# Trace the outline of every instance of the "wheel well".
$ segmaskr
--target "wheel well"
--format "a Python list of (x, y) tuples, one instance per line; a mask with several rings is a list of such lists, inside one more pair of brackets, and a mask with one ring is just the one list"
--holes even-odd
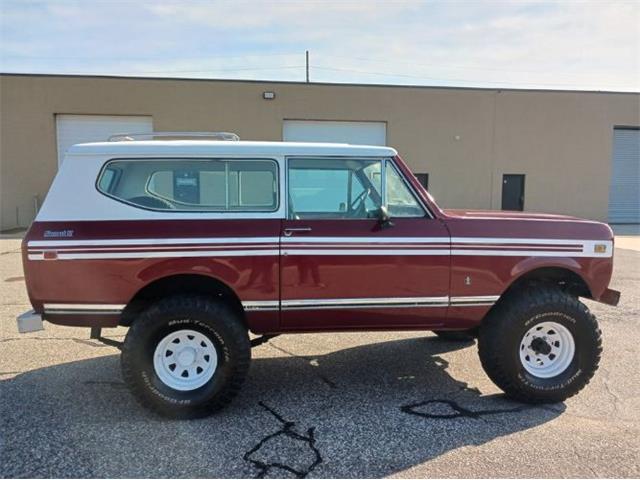
[(214, 278), (202, 275), (192, 274), (181, 274), (162, 278), (151, 282), (136, 293), (122, 313), (120, 324), (129, 327), (138, 314), (154, 302), (165, 297), (178, 294), (201, 294), (218, 297), (233, 306), (244, 320), (244, 312), (241, 301), (232, 289), (224, 283)]
[(563, 290), (573, 295), (590, 298), (592, 295), (589, 287), (582, 277), (576, 273), (565, 268), (557, 267), (543, 267), (531, 271), (524, 274), (511, 284), (503, 295), (504, 296), (516, 290), (542, 284), (547, 285), (551, 284), (559, 286)]

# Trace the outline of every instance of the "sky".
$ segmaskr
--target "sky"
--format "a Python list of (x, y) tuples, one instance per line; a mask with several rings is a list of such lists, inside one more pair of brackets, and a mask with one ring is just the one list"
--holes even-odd
[(443, 86), (640, 91), (640, 1), (451, 1), (367, 0), (234, 1), (198, 0), (168, 1), (129, 0), (0, 0), (0, 72), (108, 75), (305, 81), (305, 50), (310, 52), (310, 81), (315, 82), (395, 84)]

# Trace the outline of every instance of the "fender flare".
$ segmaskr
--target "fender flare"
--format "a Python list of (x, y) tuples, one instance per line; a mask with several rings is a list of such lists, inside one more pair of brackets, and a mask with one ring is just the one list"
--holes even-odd
[(567, 257), (529, 257), (519, 262), (513, 266), (510, 272), (510, 280), (503, 290), (502, 295), (525, 278), (537, 271), (541, 272), (547, 269), (547, 272), (556, 271), (564, 271), (569, 272), (585, 286), (588, 293), (588, 298), (593, 298), (593, 285), (583, 265), (573, 258)]

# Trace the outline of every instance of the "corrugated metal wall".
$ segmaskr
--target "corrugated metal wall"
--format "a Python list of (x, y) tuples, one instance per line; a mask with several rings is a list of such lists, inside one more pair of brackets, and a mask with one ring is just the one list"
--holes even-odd
[(640, 129), (614, 128), (612, 172), (610, 189), (608, 217), (609, 223), (640, 223)]

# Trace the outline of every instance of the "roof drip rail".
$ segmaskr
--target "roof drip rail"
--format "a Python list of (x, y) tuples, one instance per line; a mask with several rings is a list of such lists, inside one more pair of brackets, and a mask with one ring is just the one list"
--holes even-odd
[(132, 141), (160, 138), (172, 138), (176, 139), (185, 138), (189, 139), (194, 138), (210, 139), (224, 141), (238, 141), (241, 139), (237, 134), (229, 132), (149, 132), (145, 133), (123, 133), (111, 135), (108, 139), (109, 142)]

